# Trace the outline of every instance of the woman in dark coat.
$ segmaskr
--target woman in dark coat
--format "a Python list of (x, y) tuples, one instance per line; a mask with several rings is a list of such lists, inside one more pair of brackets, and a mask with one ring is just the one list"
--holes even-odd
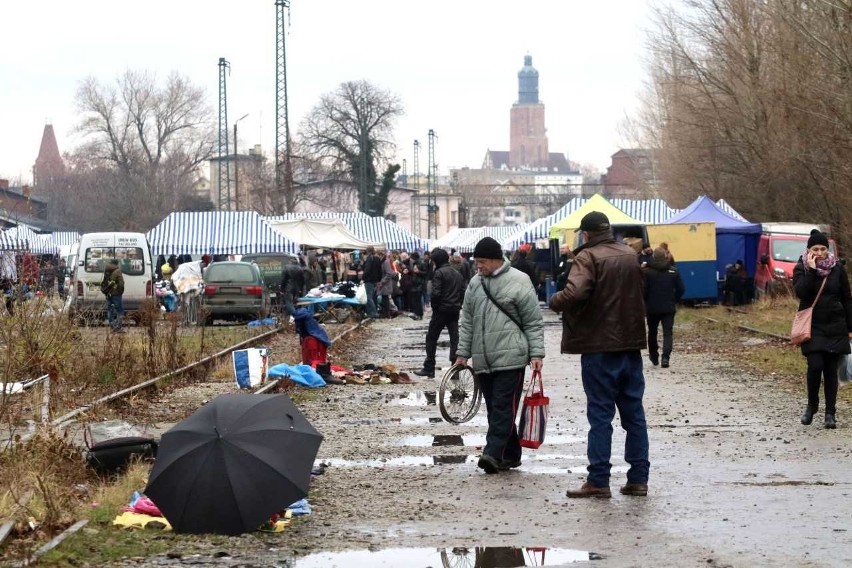
[[(675, 267), (671, 264), (667, 250), (658, 246), (653, 252), (652, 259), (645, 267), (645, 302), (648, 331), (648, 339), (649, 357), (654, 367), (660, 362), (663, 368), (669, 367), (671, 354), (673, 347), (673, 326), (677, 306), (686, 290), (681, 276)], [(661, 361), (658, 340), (658, 329), (661, 324), (663, 331), (663, 348)]]
[(838, 384), (837, 367), (842, 354), (850, 354), (850, 340), (852, 336), (852, 293), (845, 268), (828, 249), (828, 240), (825, 234), (814, 229), (807, 243), (807, 250), (794, 269), (793, 284), (796, 295), (800, 300), (799, 311), (811, 306), (825, 279), (825, 285), (813, 310), (812, 319), (812, 338), (800, 346), (807, 361), (807, 384), (808, 402), (801, 419), (802, 424), (809, 425), (818, 409), (820, 384), (824, 379), (825, 409), (825, 428), (836, 428), (835, 414)]

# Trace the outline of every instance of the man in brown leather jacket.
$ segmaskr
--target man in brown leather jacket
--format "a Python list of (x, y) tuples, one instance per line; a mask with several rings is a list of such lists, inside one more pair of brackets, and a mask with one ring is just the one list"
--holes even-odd
[(587, 398), (587, 416), (590, 426), (587, 451), (589, 460), (587, 481), (579, 489), (567, 491), (567, 497), (611, 497), (610, 485), (612, 422), (617, 407), (622, 426), (626, 431), (625, 459), (630, 465), (627, 475), (627, 483), (620, 489), (623, 495), (646, 496), (649, 470), (647, 425), (642, 401), (645, 387), (640, 350), (646, 346), (644, 310), (644, 278), (634, 250), (614, 239), (608, 218), (601, 212), (592, 212), (583, 217), (579, 230), (583, 233), (585, 243), (575, 251), (575, 258), (564, 289), (551, 298), (550, 307), (557, 312), (563, 312), (563, 331), (561, 349), (563, 353), (581, 354), (582, 381)]

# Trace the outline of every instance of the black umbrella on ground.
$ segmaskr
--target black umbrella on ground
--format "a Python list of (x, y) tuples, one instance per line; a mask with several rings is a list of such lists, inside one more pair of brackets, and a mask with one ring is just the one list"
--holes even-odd
[(311, 471), (322, 437), (285, 394), (237, 394), (221, 395), (162, 435), (157, 456), (145, 492), (157, 505), (176, 532), (238, 534), (254, 530), (272, 515), (307, 495), (311, 477)]

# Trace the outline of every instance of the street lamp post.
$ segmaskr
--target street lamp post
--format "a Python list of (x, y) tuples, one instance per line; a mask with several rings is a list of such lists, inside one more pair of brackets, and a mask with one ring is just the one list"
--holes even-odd
[(237, 125), (240, 121), (249, 116), (248, 112), (234, 122), (233, 128), (234, 132), (234, 190), (235, 210), (239, 211), (239, 197), (238, 174), (239, 167), (238, 158), (238, 146), (237, 131), (238, 133)]

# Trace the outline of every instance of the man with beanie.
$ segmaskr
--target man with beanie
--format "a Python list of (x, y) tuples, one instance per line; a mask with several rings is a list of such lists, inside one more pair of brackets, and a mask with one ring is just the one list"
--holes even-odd
[(123, 296), (125, 285), (122, 272), (119, 266), (118, 261), (111, 258), (106, 266), (101, 286), (101, 290), (105, 294), (107, 303), (107, 317), (113, 333), (125, 334), (123, 327), (124, 308), (123, 310)]
[(437, 343), (443, 329), (447, 328), (450, 338), (450, 362), (455, 361), (457, 348), (459, 341), (459, 313), (462, 307), (462, 301), (464, 293), (464, 282), (460, 273), (449, 266), (449, 254), (444, 250), (436, 247), (430, 255), (435, 268), (432, 274), (431, 287), (431, 302), (432, 312), (425, 341), (426, 349), (426, 357), (422, 369), (415, 371), (415, 375), (432, 378), (435, 374)]
[(488, 418), (486, 443), (477, 465), (489, 475), (521, 466), (521, 445), (515, 422), (518, 406), (523, 394), (525, 367), (530, 364), (533, 371), (541, 371), (545, 353), (544, 346), (543, 318), (535, 291), (528, 276), (512, 267), (503, 257), (501, 245), (491, 237), (485, 237), (476, 244), (473, 255), (476, 263), (477, 273), (471, 280), (465, 295), (461, 317), (457, 364), (469, 364), (477, 375), (486, 405)]
[(583, 234), (584, 244), (575, 251), (575, 258), (564, 289), (551, 297), (550, 308), (563, 314), (562, 353), (581, 354), (581, 371), (583, 386), (587, 399), (587, 416), (590, 426), (587, 449), (589, 462), (587, 481), (579, 489), (566, 491), (569, 498), (597, 497), (610, 498), (612, 422), (617, 407), (621, 423), (626, 432), (625, 459), (630, 465), (627, 475), (627, 483), (620, 489), (623, 495), (646, 496), (649, 471), (647, 427), (643, 405), (644, 380), (640, 350), (646, 346), (643, 271), (636, 260), (636, 250), (615, 240), (608, 218), (601, 212), (594, 211), (583, 217), (579, 229)]

